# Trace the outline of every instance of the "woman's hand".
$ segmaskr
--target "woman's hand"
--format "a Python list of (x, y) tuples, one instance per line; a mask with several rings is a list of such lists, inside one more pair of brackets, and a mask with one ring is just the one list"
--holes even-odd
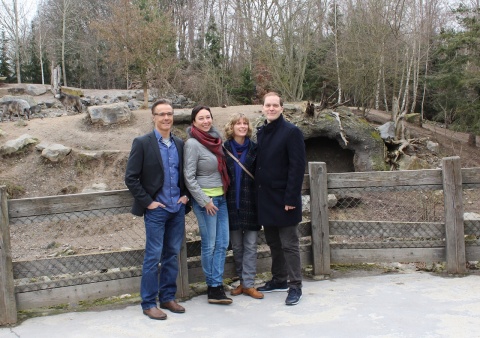
[(212, 198), (205, 206), (206, 211), (208, 215), (215, 215), (218, 210), (218, 208), (214, 205), (213, 200)]

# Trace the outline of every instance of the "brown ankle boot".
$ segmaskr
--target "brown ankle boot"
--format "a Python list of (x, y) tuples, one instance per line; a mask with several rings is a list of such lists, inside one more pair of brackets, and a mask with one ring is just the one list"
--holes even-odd
[(234, 296), (236, 296), (242, 294), (243, 290), (243, 286), (242, 284), (238, 284), (240, 285), (236, 287), (236, 288), (231, 291), (231, 295)]
[(263, 293), (259, 292), (258, 290), (253, 287), (249, 288), (243, 288), (243, 294), (250, 296), (253, 298), (258, 299), (263, 299), (264, 297)]

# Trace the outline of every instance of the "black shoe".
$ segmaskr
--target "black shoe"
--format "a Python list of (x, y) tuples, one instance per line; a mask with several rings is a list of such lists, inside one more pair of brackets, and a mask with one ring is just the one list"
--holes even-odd
[(227, 305), (232, 303), (232, 299), (227, 297), (225, 293), (223, 285), (219, 285), (221, 286), (213, 287), (209, 287), (208, 291), (208, 302), (212, 304), (218, 304)]
[(288, 305), (297, 305), (302, 297), (302, 289), (300, 288), (290, 288), (288, 291), (288, 295), (285, 302), (287, 306)]
[(265, 293), (280, 291), (288, 291), (288, 285), (287, 281), (281, 282), (282, 283), (277, 283), (272, 279), (271, 281), (265, 282), (267, 283), (263, 286), (257, 288), (258, 291)]

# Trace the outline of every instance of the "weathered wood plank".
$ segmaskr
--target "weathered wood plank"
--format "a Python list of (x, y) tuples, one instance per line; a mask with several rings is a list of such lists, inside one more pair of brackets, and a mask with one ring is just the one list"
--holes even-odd
[(372, 238), (373, 237), (380, 237), (386, 238), (390, 237), (395, 238), (445, 238), (445, 223), (441, 222), (398, 222), (376, 221), (335, 221), (329, 221), (330, 227), (330, 236), (350, 236), (359, 237), (363, 236)]
[(103, 253), (90, 254), (70, 256), (28, 261), (19, 261), (13, 262), (13, 273), (15, 279), (28, 278), (32, 278), (40, 276), (49, 276), (72, 273), (94, 271), (99, 271), (117, 268), (135, 266), (141, 266), (143, 261), (144, 249), (140, 250), (133, 250)]
[(51, 306), (62, 304), (76, 304), (81, 301), (91, 300), (113, 296), (117, 296), (128, 293), (139, 293), (140, 281), (141, 277), (126, 278), (95, 283), (43, 290), (31, 292), (17, 293), (16, 297), (19, 310), (23, 310), (42, 307)]
[(330, 258), (329, 235), (328, 197), (327, 190), (327, 170), (326, 163), (322, 162), (320, 163), (310, 162), (308, 165), (310, 177), (310, 190), (311, 229), (312, 237), (316, 240), (312, 240), (313, 268), (313, 275), (326, 275), (330, 274)]
[(0, 325), (13, 324), (17, 322), (17, 310), (14, 293), (14, 279), (12, 269), (12, 258), (8, 212), (7, 197), (5, 186), (0, 186)]
[(461, 170), (462, 180), (462, 184), (480, 184), (480, 168), (462, 168)]
[(476, 246), (466, 246), (466, 260), (469, 261), (480, 261), (480, 246), (478, 245)]
[(444, 248), (446, 243), (442, 240), (426, 240), (424, 241), (381, 241), (383, 242), (375, 241), (357, 242), (353, 241), (348, 243), (339, 243), (333, 242), (329, 245), (333, 248), (338, 249), (380, 249), (403, 248), (435, 248), (433, 247)]
[(113, 208), (130, 207), (133, 203), (133, 198), (131, 194), (128, 190), (118, 190), (112, 191), (93, 193), (65, 195), (59, 196), (44, 197), (8, 200), (8, 214), (11, 219), (21, 217), (27, 217), (43, 215), (50, 215), (106, 209)]
[(63, 278), (49, 280), (35, 281), (25, 284), (20, 284), (15, 287), (15, 292), (19, 293), (26, 292), (32, 292), (34, 291), (51, 289), (86, 284), (103, 282), (111, 280), (119, 280), (134, 277), (141, 276), (142, 272), (141, 266), (125, 269), (102, 273), (98, 271), (94, 273), (79, 275), (78, 274), (63, 276)]
[(460, 157), (456, 157), (443, 158), (442, 163), (444, 199), (446, 234), (446, 255), (447, 271), (450, 273), (466, 273), (465, 243), (464, 238), (463, 210), (462, 181), (462, 177)]
[(440, 262), (445, 261), (445, 248), (405, 248), (383, 249), (354, 249), (350, 250), (344, 249), (338, 249), (332, 248), (331, 253), (331, 260), (332, 264), (350, 264), (371, 263), (394, 262)]
[(440, 169), (432, 169), (430, 170), (417, 170), (380, 172), (382, 171), (371, 172), (332, 173), (328, 175), (328, 189), (335, 189), (377, 187), (390, 187), (413, 186), (432, 186), (430, 185), (437, 186), (440, 190), (442, 187), (442, 174)]

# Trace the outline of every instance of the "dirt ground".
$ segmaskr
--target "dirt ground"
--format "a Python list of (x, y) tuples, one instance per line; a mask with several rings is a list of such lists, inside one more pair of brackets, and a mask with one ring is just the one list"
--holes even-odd
[[(20, 154), (1, 157), (0, 162), (0, 185), (6, 185), (10, 198), (20, 198), (59, 195), (79, 192), (95, 183), (105, 183), (108, 190), (124, 189), (123, 174), (133, 138), (146, 133), (152, 130), (151, 115), (150, 110), (138, 110), (133, 112), (133, 118), (129, 123), (108, 127), (93, 126), (87, 122), (86, 113), (74, 115), (65, 114), (59, 117), (45, 118), (35, 118), (28, 121), (5, 121), (0, 124), (0, 128), (5, 133), (0, 138), (0, 145), (9, 140), (15, 139), (24, 134), (28, 134), (43, 142), (58, 143), (73, 149), (72, 153), (63, 163), (51, 163), (41, 157), (33, 145)], [(480, 147), (467, 147), (467, 134), (457, 133), (426, 124), (423, 129), (413, 125), (407, 125), (413, 137), (427, 138), (440, 144), (440, 157), (457, 155), (461, 157), (463, 167), (480, 167)], [(246, 106), (216, 107), (212, 108), (215, 126), (221, 130), (233, 113), (244, 112), (252, 121), (261, 116), (261, 105), (247, 105)], [(383, 112), (371, 110), (366, 118), (374, 124), (380, 124), (389, 120), (389, 115)], [(120, 90), (83, 90), (86, 96), (113, 96), (123, 92)], [(78, 154), (82, 151), (102, 151), (103, 155), (97, 160), (88, 162)], [(176, 125), (173, 132), (184, 138), (187, 125)], [(420, 148), (414, 151), (421, 152), (425, 149)], [(47, 92), (46, 97), (53, 96)]]
[[(152, 130), (151, 115), (150, 110), (135, 110), (132, 120), (128, 123), (110, 127), (103, 127), (93, 126), (87, 122), (86, 113), (74, 115), (65, 114), (59, 117), (47, 118), (34, 118), (29, 121), (5, 121), (0, 124), (0, 129), (5, 133), (0, 138), (0, 145), (26, 134), (36, 138), (41, 142), (58, 143), (72, 148), (72, 153), (63, 163), (50, 163), (41, 157), (39, 152), (32, 146), (20, 154), (9, 156), (5, 156), (0, 159), (0, 185), (6, 185), (10, 198), (19, 198), (48, 196), (79, 192), (95, 183), (105, 183), (108, 190), (124, 189), (123, 176), (126, 163), (133, 139)], [(214, 125), (221, 130), (232, 114), (241, 111), (254, 120), (261, 115), (261, 106), (250, 105), (246, 106), (218, 107), (212, 108), (214, 119)], [(101, 151), (104, 155), (96, 161), (85, 162), (78, 154), (83, 151)], [(84, 95), (96, 95), (101, 97), (105, 95), (112, 96), (122, 91), (98, 91), (86, 90)], [(185, 136), (186, 125), (175, 125), (174, 133), (181, 137)]]

